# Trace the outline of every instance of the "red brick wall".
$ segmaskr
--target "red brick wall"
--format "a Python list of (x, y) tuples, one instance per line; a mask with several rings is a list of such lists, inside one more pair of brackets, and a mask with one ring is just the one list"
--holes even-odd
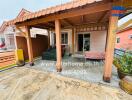
[(128, 30), (118, 33), (117, 34), (117, 39), (119, 36), (120, 40), (120, 43), (116, 43), (116, 48), (120, 49), (120, 48), (132, 50), (132, 39), (129, 38), (129, 35), (132, 34), (132, 29), (128, 29)]

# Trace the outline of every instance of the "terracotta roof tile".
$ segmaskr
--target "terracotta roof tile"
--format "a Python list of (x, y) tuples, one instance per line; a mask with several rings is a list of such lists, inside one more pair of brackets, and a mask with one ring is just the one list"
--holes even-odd
[(0, 33), (4, 31), (6, 27), (7, 23), (6, 25), (6, 21), (4, 21), (0, 27)]
[(63, 11), (69, 9), (75, 8), (86, 5), (87, 4), (89, 4), (94, 2), (103, 1), (101, 0), (78, 0), (70, 2), (64, 4), (52, 7), (45, 9), (43, 9), (37, 12), (29, 14), (20, 18), (16, 18), (14, 22), (13, 21), (14, 24), (18, 22), (22, 22), (29, 19), (37, 18), (38, 17), (47, 15), (59, 12), (59, 11)]

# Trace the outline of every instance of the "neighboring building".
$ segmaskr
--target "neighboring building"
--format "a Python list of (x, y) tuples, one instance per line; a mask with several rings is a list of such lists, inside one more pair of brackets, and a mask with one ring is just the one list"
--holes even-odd
[[(7, 26), (5, 21), (4, 23), (3, 21), (3, 23), (0, 28), (0, 34), (1, 40), (4, 40), (5, 44), (4, 48), (6, 48), (8, 50), (12, 50), (16, 49), (15, 42), (16, 28), (14, 25)], [(22, 9), (16, 18), (18, 18), (26, 15), (30, 13), (30, 12), (24, 9)]]
[(132, 50), (132, 26), (130, 27), (129, 27), (117, 33), (116, 47), (118, 49)]
[(3, 30), (5, 26), (5, 22), (3, 22), (2, 26), (0, 28), (0, 50), (5, 49), (5, 37), (3, 33)]
[[(19, 30), (14, 26), (16, 25), (12, 25), (8, 26), (7, 27), (6, 22), (3, 22), (3, 23), (0, 28), (0, 48), (3, 49), (10, 50), (14, 50), (18, 48), (16, 41), (17, 40), (16, 37), (23, 37), (22, 31), (21, 33)], [(45, 30), (34, 28), (32, 28), (31, 31), (32, 34), (31, 35), (32, 38), (36, 38), (37, 33), (38, 34), (43, 35), (47, 35), (47, 31)], [(22, 9), (16, 18), (22, 17), (31, 13), (31, 12), (28, 11), (24, 9)], [(25, 32), (24, 28), (23, 27), (23, 32)]]
[(123, 24), (119, 27), (119, 30), (116, 37), (116, 44), (115, 48), (120, 49), (128, 50), (132, 50), (132, 19), (129, 20)]

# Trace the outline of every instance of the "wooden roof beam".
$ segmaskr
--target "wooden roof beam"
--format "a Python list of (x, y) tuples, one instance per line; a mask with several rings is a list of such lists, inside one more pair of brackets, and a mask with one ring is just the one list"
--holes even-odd
[(64, 29), (77, 27), (91, 27), (102, 26), (106, 26), (107, 27), (108, 26), (108, 22), (103, 22), (105, 23), (87, 23), (81, 24), (77, 24), (73, 26), (67, 26), (63, 27)]
[(22, 30), (21, 28), (16, 26), (16, 30), (20, 31), (23, 36), (26, 37), (27, 33)]
[(42, 29), (49, 29), (49, 27), (42, 25), (34, 25), (30, 27), (32, 27)]
[(55, 24), (51, 22), (48, 22), (48, 26), (49, 25), (55, 28)]

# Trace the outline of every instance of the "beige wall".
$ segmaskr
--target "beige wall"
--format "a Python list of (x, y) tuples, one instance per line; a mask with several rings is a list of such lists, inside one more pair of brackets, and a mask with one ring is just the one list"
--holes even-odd
[(77, 44), (78, 46), (78, 34), (90, 34), (90, 51), (99, 51), (100, 52), (105, 51), (106, 39), (107, 31), (92, 31), (90, 32), (80, 32), (76, 33), (76, 37), (75, 41), (76, 41), (75, 51), (77, 52), (78, 51), (77, 47), (78, 48)]
[(94, 31), (90, 33), (91, 38), (90, 36), (90, 43), (91, 41), (90, 46), (90, 50), (93, 51), (101, 51), (99, 52), (105, 51), (106, 39), (106, 37), (107, 31)]
[[(75, 37), (74, 36), (75, 40), (75, 52), (78, 52), (78, 48), (77, 50), (78, 46), (78, 34), (83, 34), (84, 33), (85, 34), (90, 33), (90, 50), (93, 51), (97, 51), (101, 52), (105, 51), (106, 39), (107, 31), (90, 31), (92, 32), (88, 31), (90, 32), (79, 32), (74, 35)], [(72, 30), (71, 29), (67, 29), (65, 30), (60, 31), (63, 32), (68, 32), (68, 45), (70, 53), (72, 53)]]
[(72, 53), (72, 30), (70, 29), (66, 29), (61, 31), (62, 32), (67, 32), (68, 34), (68, 47), (67, 50), (68, 48), (67, 52), (69, 53)]

